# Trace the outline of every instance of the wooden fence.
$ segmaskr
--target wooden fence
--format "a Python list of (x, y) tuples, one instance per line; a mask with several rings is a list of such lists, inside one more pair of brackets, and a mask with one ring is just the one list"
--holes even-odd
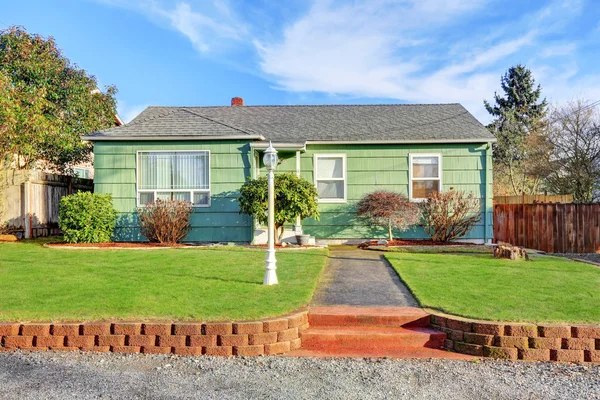
[(501, 241), (520, 246), (545, 251), (549, 253), (593, 253), (600, 252), (600, 204), (571, 204), (494, 204), (494, 237), (496, 242)]
[(14, 233), (26, 238), (54, 235), (60, 233), (58, 226), (58, 213), (60, 199), (65, 195), (80, 191), (93, 191), (93, 181), (89, 179), (82, 179), (66, 176), (33, 171), (4, 171), (0, 177), (0, 196), (0, 211), (2, 211), (2, 220), (8, 222), (9, 230)]
[(561, 195), (552, 195), (544, 194), (528, 195), (522, 194), (524, 195), (515, 195), (507, 196), (498, 195), (493, 197), (494, 204), (526, 204), (549, 203), (573, 203), (573, 194)]

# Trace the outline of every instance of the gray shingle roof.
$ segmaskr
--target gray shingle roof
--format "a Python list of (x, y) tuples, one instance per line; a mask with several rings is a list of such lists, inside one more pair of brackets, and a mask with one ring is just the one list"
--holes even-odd
[(494, 140), (494, 136), (460, 104), (432, 104), (400, 105), (329, 105), (307, 106), (252, 106), (230, 107), (149, 107), (131, 122), (123, 126), (93, 133), (85, 138), (91, 140), (130, 139), (143, 139), (196, 138), (223, 137), (256, 139), (261, 136), (268, 140), (283, 143), (302, 143), (306, 141), (460, 141), (484, 142)]

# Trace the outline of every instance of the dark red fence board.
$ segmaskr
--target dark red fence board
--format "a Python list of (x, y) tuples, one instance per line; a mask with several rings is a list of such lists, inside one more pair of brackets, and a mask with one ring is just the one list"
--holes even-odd
[(537, 249), (551, 253), (593, 253), (600, 252), (600, 204), (555, 204), (494, 204), (494, 236), (496, 241), (501, 241), (524, 247)]

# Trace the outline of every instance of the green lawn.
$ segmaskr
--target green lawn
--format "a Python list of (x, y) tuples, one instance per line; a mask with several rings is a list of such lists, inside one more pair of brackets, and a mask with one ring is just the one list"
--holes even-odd
[(383, 247), (379, 250), (387, 252), (406, 253), (425, 253), (429, 254), (452, 253), (469, 253), (492, 254), (493, 250), (490, 246), (480, 245), (475, 245), (473, 246), (407, 246), (387, 247)]
[(51, 249), (42, 247), (40, 241), (0, 244), (0, 321), (19, 321), (95, 320), (112, 318), (127, 319), (232, 320), (247, 320), (280, 315), (306, 305), (312, 296), (318, 278), (327, 260), (327, 250), (287, 251), (277, 252), (279, 285), (263, 286), (265, 250), (234, 247), (134, 250)]
[(490, 255), (480, 254), (436, 254), (386, 253), (386, 257), (413, 293), (422, 306), (461, 316), (489, 320), (540, 322), (565, 322), (600, 323), (600, 268), (558, 257), (538, 257), (530, 261), (515, 261), (495, 259)]

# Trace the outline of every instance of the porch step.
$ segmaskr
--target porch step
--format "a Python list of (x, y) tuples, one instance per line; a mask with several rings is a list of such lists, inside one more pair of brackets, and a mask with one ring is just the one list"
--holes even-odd
[(339, 350), (333, 351), (313, 350), (301, 348), (284, 354), (282, 356), (293, 357), (330, 358), (390, 358), (413, 359), (428, 359), (433, 358), (440, 359), (463, 360), (472, 360), (478, 358), (473, 356), (448, 351), (440, 349), (424, 348), (407, 348), (381, 351), (375, 350)]
[(427, 327), (430, 322), (430, 316), (419, 308), (409, 307), (347, 307), (333, 306), (331, 307), (315, 307), (310, 309), (309, 316), (309, 323), (311, 327), (326, 326), (358, 326), (407, 327)]
[(374, 351), (395, 351), (405, 349), (424, 348), (441, 348), (446, 337), (445, 333), (422, 327), (416, 327), (408, 329), (400, 327), (360, 326), (343, 327), (339, 326), (314, 326), (302, 333), (302, 348), (309, 350), (315, 350), (329, 352), (334, 352), (351, 350)]

